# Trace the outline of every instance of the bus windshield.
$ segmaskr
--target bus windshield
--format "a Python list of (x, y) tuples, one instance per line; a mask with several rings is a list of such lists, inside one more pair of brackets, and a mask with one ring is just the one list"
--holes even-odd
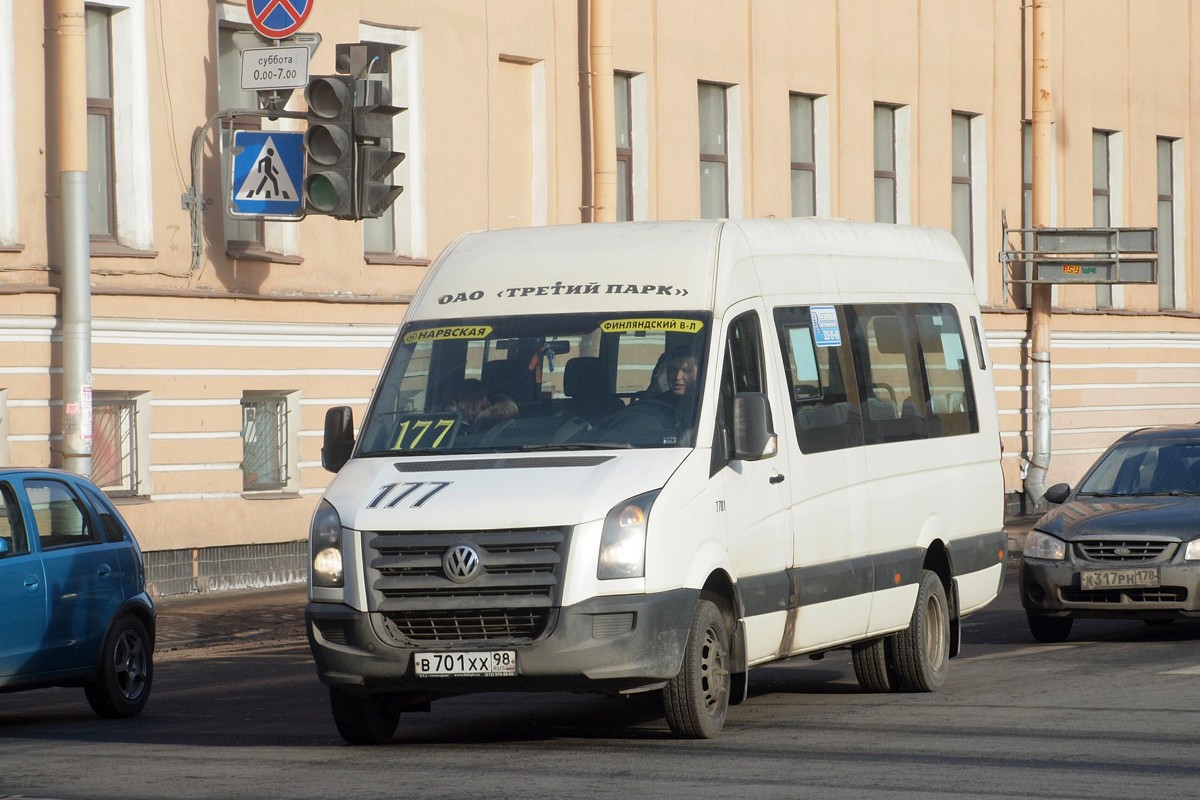
[(705, 313), (661, 314), (637, 312), (499, 317), (415, 322), (403, 327), (361, 429), (358, 456), (453, 452), (502, 452), (550, 449), (591, 449), (693, 446), (711, 316)]

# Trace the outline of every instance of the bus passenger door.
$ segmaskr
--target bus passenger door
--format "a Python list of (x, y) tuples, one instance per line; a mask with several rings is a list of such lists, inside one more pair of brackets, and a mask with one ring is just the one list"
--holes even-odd
[(779, 427), (780, 446), (791, 451), (791, 525), (794, 535), (792, 579), (795, 589), (794, 653), (861, 638), (865, 634), (871, 609), (872, 574), (869, 533), (870, 516), (867, 486), (867, 465), (861, 425), (861, 405), (842, 310), (834, 305), (779, 307), (773, 312), (791, 412)]

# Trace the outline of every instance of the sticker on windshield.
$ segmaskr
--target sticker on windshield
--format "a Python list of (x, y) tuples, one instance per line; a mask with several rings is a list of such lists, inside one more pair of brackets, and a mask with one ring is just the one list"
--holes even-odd
[(638, 318), (636, 319), (626, 319), (606, 320), (600, 324), (600, 329), (605, 333), (636, 332), (663, 332), (698, 333), (703, 326), (703, 321), (688, 319), (656, 318)]
[(405, 344), (414, 344), (425, 341), (457, 339), (484, 339), (492, 333), (492, 327), (484, 324), (479, 326), (450, 326), (424, 329), (411, 331), (405, 334), (404, 339)]
[(456, 424), (459, 420), (458, 414), (413, 414), (405, 414), (400, 420), (397, 436), (392, 449), (401, 451), (420, 450), (433, 450), (449, 448), (453, 444)]
[(841, 333), (838, 323), (836, 309), (832, 306), (812, 306), (810, 310), (810, 316), (815, 344), (819, 347), (836, 347), (842, 345)]

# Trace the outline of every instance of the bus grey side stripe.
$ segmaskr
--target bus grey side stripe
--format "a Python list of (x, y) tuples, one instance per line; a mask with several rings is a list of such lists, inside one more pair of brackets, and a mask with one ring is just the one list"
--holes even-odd
[(764, 614), (853, 597), (879, 589), (891, 588), (917, 583), (925, 554), (923, 549), (914, 547), (895, 551), (743, 578), (739, 583), (746, 616)]
[(1000, 562), (1007, 550), (1008, 536), (1003, 530), (950, 541), (948, 547), (954, 574), (959, 576), (986, 569)]

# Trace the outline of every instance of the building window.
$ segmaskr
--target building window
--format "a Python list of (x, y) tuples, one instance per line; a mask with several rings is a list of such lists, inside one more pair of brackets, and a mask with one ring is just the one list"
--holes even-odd
[(726, 87), (719, 84), (700, 82), (698, 87), (700, 160), (700, 217), (708, 219), (727, 217), (729, 212), (729, 192), (728, 123)]
[(14, 43), (13, 0), (0, 0), (0, 251), (21, 249), (17, 244), (19, 237), (18, 195), (17, 188), (16, 113), (15, 106), (16, 85)]
[(154, 240), (149, 98), (146, 57), (145, 0), (90, 0), (84, 7), (85, 47), (85, 83), (87, 96), (88, 218), (92, 256), (125, 256), (132, 251), (153, 256)]
[[(1109, 132), (1094, 130), (1092, 139), (1093, 143), (1093, 227), (1110, 227), (1112, 223), (1112, 204), (1111, 163), (1110, 147), (1112, 134)], [(1113, 303), (1112, 284), (1097, 284), (1096, 289), (1096, 308), (1112, 307)]]
[(298, 438), (297, 412), (298, 394), (247, 392), (241, 401), (243, 453), (242, 464), (244, 491), (270, 491), (293, 490), (298, 487), (297, 465), (295, 460), (298, 454)]
[[(239, 30), (249, 30), (248, 25), (244, 27), (223, 21), (218, 28), (218, 104), (221, 109), (255, 109), (259, 107), (256, 92), (241, 89), (241, 51), (235, 35)], [(227, 250), (234, 255), (242, 255), (248, 252), (262, 252), (264, 248), (264, 229), (262, 220), (253, 218), (233, 218), (222, 212)], [(222, 198), (230, 197), (233, 190), (229, 187), (232, 129), (257, 130), (262, 129), (261, 118), (250, 116), (233, 117), (231, 124), (221, 126), (221, 172)]]
[(94, 240), (116, 241), (116, 205), (114, 193), (114, 131), (113, 120), (112, 41), (109, 9), (88, 6), (85, 11), (86, 56), (89, 232)]
[(1156, 140), (1157, 174), (1158, 279), (1160, 309), (1172, 309), (1177, 307), (1175, 280), (1176, 224), (1175, 180), (1174, 176), (1177, 140), (1161, 137)]
[(127, 398), (97, 394), (93, 401), (92, 444), (92, 481), (108, 494), (115, 496), (131, 496), (139, 494), (139, 461), (136, 400)]
[(790, 97), (791, 183), (792, 216), (813, 216), (817, 214), (817, 199), (815, 112), (815, 97), (793, 93)]
[[(368, 255), (394, 255), (396, 251), (396, 210), (395, 201), (379, 217), (363, 219), (363, 235), (364, 253)], [(404, 107), (402, 100), (393, 94), (395, 83), (394, 69), (390, 67), (387, 71), (370, 77), (380, 81), (384, 90), (384, 95), (393, 106)], [(390, 142), (380, 142), (390, 149), (401, 152), (398, 142), (394, 148)], [(399, 176), (393, 173), (393, 185), (403, 185), (399, 181)]]
[(952, 204), (952, 231), (959, 243), (968, 262), (973, 268), (974, 252), (972, 232), (973, 222), (972, 215), (971, 116), (955, 112), (952, 116), (952, 180), (951, 184)]
[(615, 132), (617, 176), (616, 180), (617, 198), (617, 207), (616, 220), (621, 221), (633, 221), (633, 144), (632, 121), (632, 75), (625, 73), (615, 72), (614, 77)]
[(0, 389), (0, 466), (8, 466), (12, 464), (10, 439), (11, 429), (9, 407), (9, 389)]
[(422, 44), (420, 31), (362, 24), (359, 35), (361, 40), (386, 43), (395, 46), (387, 72), (371, 76), (381, 78), (387, 88), (391, 104), (407, 110), (393, 117), (390, 150), (406, 154), (392, 175), (392, 183), (404, 189), (379, 218), (363, 220), (364, 253), (369, 263), (425, 263), (428, 253), (425, 231), (422, 76)]
[[(1033, 171), (1032, 160), (1033, 130), (1031, 121), (1022, 121), (1022, 191), (1020, 227), (1028, 229), (1033, 227), (1032, 217), (1033, 193)], [(1013, 302), (1017, 308), (1028, 308), (1030, 284), (1015, 282), (1009, 285)], [(1015, 280), (1023, 280), (1031, 276), (1032, 269), (1025, 264), (1013, 265), (1013, 276)], [(1028, 250), (1032, 245), (1032, 237), (1025, 234), (1022, 238), (1022, 248)]]
[(896, 147), (896, 107), (878, 104), (874, 108), (874, 181), (875, 221), (895, 223), (897, 219), (897, 170)]

